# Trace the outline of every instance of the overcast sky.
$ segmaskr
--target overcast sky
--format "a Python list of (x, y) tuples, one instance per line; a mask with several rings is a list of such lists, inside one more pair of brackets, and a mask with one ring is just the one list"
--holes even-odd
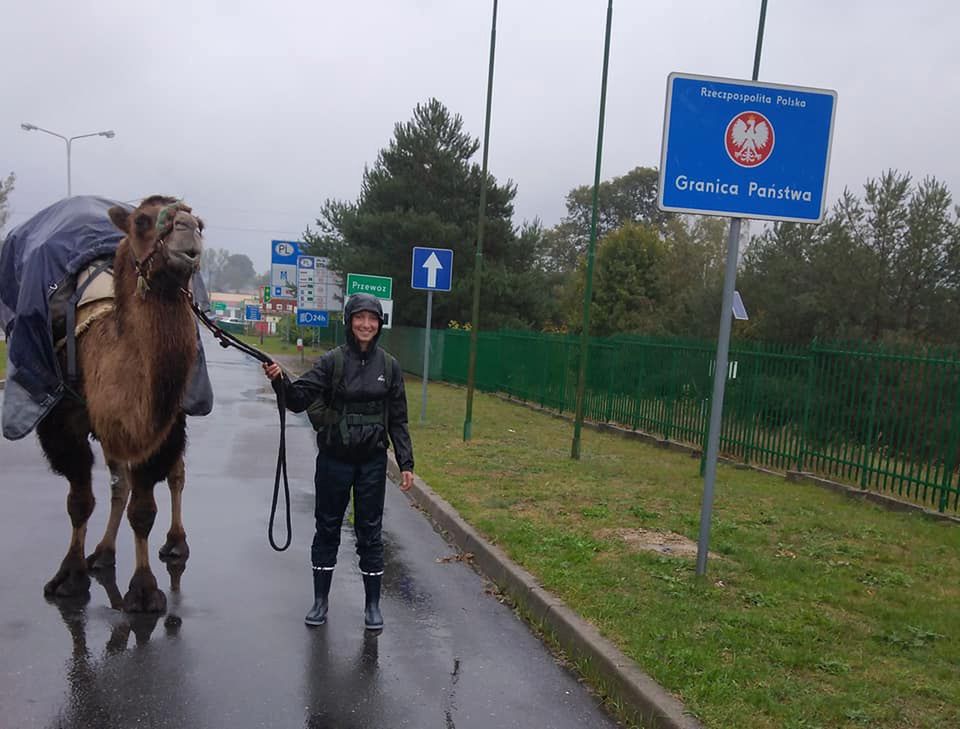
[[(492, 0), (240, 0), (145, 3), (115, 0), (10, 0), (0, 14), (0, 45), (4, 58), (0, 92), (0, 174), (17, 173), (10, 224), (16, 224), (66, 194), (66, 152), (62, 140), (19, 128), (24, 121), (70, 136), (113, 128), (117, 137), (80, 139), (73, 145), (73, 192), (131, 201), (155, 192), (181, 196), (208, 222), (207, 244), (250, 255), (258, 272), (268, 269), (270, 239), (294, 239), (315, 219), (324, 198), (356, 199), (364, 168), (390, 140), (395, 122), (409, 120), (414, 105), (434, 96), (464, 118), (467, 131), (482, 139)], [(890, 168), (942, 179), (960, 197), (960, 146), (954, 141), (960, 112), (959, 3), (952, 0), (769, 0), (759, 80), (837, 90), (838, 100), (828, 192), (829, 200)], [(500, 0), (490, 148), (490, 170), (501, 182), (511, 178), (518, 186), (515, 223), (538, 216), (548, 227), (564, 216), (564, 195), (574, 186), (593, 183), (606, 0)], [(666, 78), (671, 71), (750, 79), (761, 0), (615, 1), (602, 173), (605, 180), (636, 167), (659, 165)]]

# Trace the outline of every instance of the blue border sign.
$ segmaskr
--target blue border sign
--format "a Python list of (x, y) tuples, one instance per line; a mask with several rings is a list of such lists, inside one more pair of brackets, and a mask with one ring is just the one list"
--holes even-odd
[(659, 186), (659, 208), (668, 211), (802, 222), (821, 222), (825, 211), (825, 196), (837, 96), (836, 91), (676, 73), (671, 73), (668, 79)]
[(417, 246), (413, 248), (411, 278), (411, 287), (416, 290), (440, 291), (449, 292), (452, 287), (452, 272), (453, 250)]

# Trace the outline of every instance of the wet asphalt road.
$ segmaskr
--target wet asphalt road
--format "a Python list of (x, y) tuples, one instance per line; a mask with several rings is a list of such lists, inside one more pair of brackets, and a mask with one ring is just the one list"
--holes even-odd
[[(288, 552), (276, 553), (267, 545), (266, 531), (277, 448), (277, 414), (257, 363), (233, 350), (225, 351), (206, 340), (217, 403), (210, 417), (190, 419), (184, 518), (191, 555), (180, 575), (155, 558), (169, 524), (169, 495), (164, 483), (156, 488), (159, 511), (150, 542), (154, 571), (169, 600), (166, 616), (129, 616), (111, 608), (111, 594), (124, 593), (132, 571), (134, 545), (125, 520), (119, 535), (115, 586), (93, 583), (87, 605), (60, 605), (45, 601), (41, 589), (59, 565), (69, 540), (65, 481), (48, 470), (34, 435), (18, 442), (0, 441), (0, 652), (0, 728), (63, 727), (91, 729), (307, 727), (313, 729), (417, 727), (422, 729), (616, 727), (574, 676), (558, 663), (515, 615), (485, 590), (485, 581), (462, 562), (443, 560), (456, 554), (396, 487), (388, 485), (385, 521), (387, 556), (383, 603), (386, 628), (378, 637), (363, 631), (361, 584), (350, 526), (345, 523), (327, 626), (308, 630), (301, 621), (312, 600), (309, 544), (312, 537), (312, 477), (315, 448), (306, 418), (288, 416), (288, 464), (292, 489), (294, 542)], [(107, 474), (99, 451), (94, 483), (98, 502), (87, 538), (88, 553), (102, 535), (109, 499)], [(284, 537), (282, 517), (277, 520), (278, 541)]]

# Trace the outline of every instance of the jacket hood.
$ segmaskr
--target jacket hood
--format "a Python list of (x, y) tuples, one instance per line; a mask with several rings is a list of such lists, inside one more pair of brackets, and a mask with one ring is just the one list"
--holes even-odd
[(359, 351), (359, 347), (353, 334), (351, 322), (353, 315), (362, 311), (368, 311), (374, 313), (378, 317), (379, 323), (378, 331), (371, 343), (369, 352), (375, 349), (382, 332), (383, 322), (383, 315), (382, 306), (377, 298), (369, 294), (359, 293), (351, 296), (346, 303), (344, 319), (345, 325), (345, 340), (352, 349)]

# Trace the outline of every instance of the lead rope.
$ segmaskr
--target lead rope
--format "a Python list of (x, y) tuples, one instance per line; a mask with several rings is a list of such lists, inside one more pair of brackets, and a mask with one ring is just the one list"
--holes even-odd
[[(280, 426), (278, 457), (268, 530), (268, 538), (270, 545), (275, 551), (282, 552), (290, 546), (292, 539), (290, 504), (290, 493), (287, 472), (285, 442), (285, 415), (286, 411), (285, 394), (281, 377), (270, 381), (277, 398)], [(195, 315), (214, 336), (222, 348), (234, 347), (263, 363), (270, 364), (275, 363), (269, 356), (252, 346), (238, 339), (212, 322), (194, 301), (191, 293), (184, 288), (183, 290)], [(274, 525), (279, 495), (281, 475), (284, 489), (287, 537), (283, 546), (278, 546), (274, 538)]]

